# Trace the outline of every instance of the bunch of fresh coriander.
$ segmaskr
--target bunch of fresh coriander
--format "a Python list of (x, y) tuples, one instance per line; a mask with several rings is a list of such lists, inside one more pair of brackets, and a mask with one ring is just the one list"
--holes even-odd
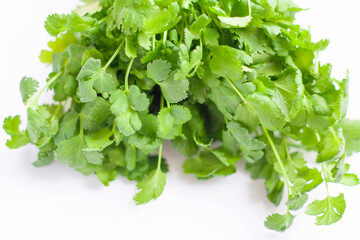
[[(146, 203), (160, 196), (165, 186), (168, 167), (162, 155), (162, 142), (170, 139), (176, 149), (187, 157), (183, 166), (185, 173), (194, 174), (200, 179), (235, 174), (237, 161), (246, 161), (246, 169), (254, 179), (264, 178), (268, 199), (277, 206), (285, 197), (287, 210), (283, 215), (275, 213), (266, 219), (265, 227), (282, 232), (291, 226), (294, 218), (293, 212), (303, 207), (308, 199), (308, 193), (322, 183), (326, 186), (325, 199), (312, 202), (306, 208), (307, 214), (316, 216), (316, 224), (328, 225), (340, 220), (345, 209), (344, 195), (329, 196), (330, 182), (353, 186), (359, 183), (358, 176), (348, 173), (349, 165), (345, 163), (345, 157), (360, 150), (360, 121), (345, 120), (348, 100), (348, 77), (340, 81), (331, 77), (331, 64), (322, 65), (317, 61), (318, 53), (328, 45), (327, 39), (313, 43), (309, 32), (294, 24), (294, 14), (302, 10), (288, 0), (85, 0), (86, 4), (67, 15), (52, 14), (46, 19), (45, 28), (56, 39), (48, 44), (50, 50), (41, 51), (40, 60), (54, 67), (46, 84), (38, 91), (39, 83), (33, 78), (25, 77), (21, 80), (20, 87), (23, 103), (28, 106), (26, 131), (19, 130), (20, 120), (19, 116), (5, 118), (4, 129), (12, 138), (6, 142), (9, 148), (18, 148), (29, 143), (35, 144), (40, 149), (35, 166), (45, 166), (56, 160), (86, 175), (95, 173), (105, 186), (120, 175), (138, 182), (139, 191), (134, 198), (137, 204)], [(46, 89), (53, 91), (54, 104), (39, 104), (39, 98)], [(317, 151), (317, 160), (304, 159), (304, 151)]]

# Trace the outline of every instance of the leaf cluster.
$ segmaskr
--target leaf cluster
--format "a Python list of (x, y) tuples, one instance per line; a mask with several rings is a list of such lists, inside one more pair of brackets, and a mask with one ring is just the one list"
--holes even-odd
[[(330, 195), (330, 184), (358, 185), (360, 179), (354, 174), (348, 173), (349, 167), (345, 157), (360, 151), (360, 122), (346, 119), (348, 99), (349, 77), (337, 81), (331, 75), (331, 65), (317, 62), (319, 52), (326, 48), (328, 41), (312, 42), (310, 33), (294, 23), (296, 13), (302, 10), (290, 0), (181, 0), (93, 0), (67, 15), (52, 14), (46, 19), (45, 28), (55, 39), (48, 44), (49, 49), (41, 51), (40, 60), (53, 68), (45, 85), (39, 89), (39, 84), (34, 78), (24, 77), (19, 84), (23, 102), (28, 107), (26, 130), (20, 130), (20, 116), (9, 117), (4, 120), (4, 129), (11, 138), (7, 143), (8, 148), (18, 148), (29, 143), (39, 147), (38, 160), (33, 164), (38, 167), (49, 165), (53, 161), (58, 161), (86, 175), (96, 174), (105, 187), (120, 176), (137, 181), (139, 190), (134, 199), (137, 204), (143, 204), (159, 197), (164, 190), (168, 167), (162, 155), (163, 140), (168, 140), (187, 158), (183, 165), (184, 172), (203, 179), (234, 174), (239, 166), (236, 162), (245, 161), (247, 170), (253, 179), (263, 179), (268, 199), (277, 206), (285, 197), (287, 210), (285, 214), (274, 213), (265, 220), (265, 227), (281, 232), (290, 227), (295, 217), (294, 212), (306, 205), (311, 191), (323, 183), (326, 187), (325, 200), (316, 200), (308, 205), (305, 213), (316, 216), (316, 224), (328, 225), (340, 220), (345, 210), (344, 194), (340, 193), (337, 197)], [(48, 89), (53, 92), (54, 104), (39, 104), (39, 96)], [(303, 151), (317, 152), (317, 159), (304, 159)]]

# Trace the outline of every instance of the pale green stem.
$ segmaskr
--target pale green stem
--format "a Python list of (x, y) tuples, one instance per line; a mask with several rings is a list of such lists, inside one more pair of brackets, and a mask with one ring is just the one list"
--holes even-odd
[(161, 167), (162, 155), (162, 147), (163, 145), (161, 140), (161, 143), (159, 147), (158, 156), (158, 160), (157, 169), (161, 171)]
[(53, 118), (56, 118), (61, 109), (62, 105), (62, 101), (61, 103), (60, 101), (57, 107), (56, 111), (53, 116)]
[(287, 186), (288, 196), (290, 195), (290, 185), (288, 177), (284, 166), (282, 162), (278, 152), (267, 129), (262, 126), (263, 131), (270, 145), (280, 167), (285, 180), (286, 186)]
[(125, 77), (125, 91), (127, 92), (129, 88), (128, 84), (128, 80), (130, 72), (134, 59), (135, 58), (131, 58), (131, 59), (128, 66)]
[(108, 68), (115, 58), (119, 53), (123, 47), (124, 43), (124, 41), (123, 39), (119, 46), (111, 57), (103, 68), (105, 71)]
[(155, 43), (157, 42), (155, 42), (156, 40), (156, 35), (153, 35), (152, 40), (152, 48), (154, 52), (156, 45)]
[(253, 15), (252, 14), (251, 9), (251, 0), (248, 0), (249, 16)]
[(163, 44), (165, 45), (167, 38), (167, 32), (166, 30), (163, 34)]
[(244, 97), (234, 84), (230, 79), (226, 77), (226, 79), (235, 91), (245, 104), (247, 104), (247, 103)]
[(37, 106), (38, 104), (39, 99), (43, 92), (54, 82), (63, 74), (63, 70), (62, 72), (57, 73), (54, 77), (49, 80), (46, 84), (36, 95), (31, 98), (29, 106), (31, 108)]

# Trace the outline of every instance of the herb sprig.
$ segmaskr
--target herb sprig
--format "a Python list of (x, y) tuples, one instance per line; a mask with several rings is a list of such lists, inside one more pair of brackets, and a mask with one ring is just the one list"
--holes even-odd
[[(23, 103), (28, 106), (26, 130), (19, 130), (20, 116), (9, 117), (4, 120), (4, 129), (11, 138), (7, 143), (8, 148), (18, 148), (30, 143), (39, 147), (38, 160), (33, 164), (38, 167), (49, 165), (54, 160), (67, 165), (86, 175), (95, 173), (106, 187), (120, 175), (138, 182), (139, 191), (134, 198), (136, 204), (143, 204), (159, 197), (164, 190), (168, 165), (162, 156), (163, 140), (169, 140), (186, 158), (183, 167), (185, 173), (194, 174), (200, 179), (235, 174), (238, 161), (246, 161), (246, 169), (254, 179), (264, 179), (268, 199), (277, 206), (285, 197), (286, 213), (270, 215), (265, 222), (265, 227), (278, 231), (284, 231), (290, 227), (295, 217), (294, 213), (307, 203), (309, 192), (320, 185), (326, 189), (325, 199), (312, 201), (307, 207), (306, 214), (316, 216), (316, 225), (327, 225), (337, 222), (343, 215), (345, 208), (344, 194), (331, 195), (331, 183), (355, 186), (360, 182), (356, 174), (348, 173), (350, 167), (345, 157), (360, 151), (360, 122), (346, 119), (348, 99), (349, 77), (339, 81), (331, 76), (331, 65), (318, 63), (317, 56), (329, 44), (328, 40), (312, 42), (310, 33), (294, 23), (296, 13), (302, 10), (290, 0), (232, 0), (228, 1), (188, 0), (85, 0), (85, 5), (66, 15), (53, 14), (46, 19), (45, 28), (56, 39), (48, 44), (50, 49), (41, 51), (40, 59), (43, 63), (52, 64), (53, 69), (46, 84), (38, 92), (39, 84), (34, 78), (24, 77), (19, 84)], [(39, 98), (46, 89), (53, 91), (54, 104), (39, 104)], [(317, 159), (304, 159), (303, 151), (317, 151)]]

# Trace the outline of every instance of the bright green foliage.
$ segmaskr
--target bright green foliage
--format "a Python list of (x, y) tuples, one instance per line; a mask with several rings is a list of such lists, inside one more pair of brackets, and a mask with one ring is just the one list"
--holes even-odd
[[(267, 197), (276, 207), (283, 202), (287, 209), (285, 215), (273, 214), (266, 219), (265, 227), (282, 232), (291, 226), (297, 211), (307, 204), (312, 190), (319, 186), (330, 191), (333, 184), (352, 186), (360, 184), (356, 174), (349, 172), (348, 156), (360, 151), (360, 122), (346, 119), (349, 84), (349, 73), (341, 81), (332, 77), (330, 64), (324, 65), (318, 62), (319, 53), (329, 44), (328, 40), (312, 41), (310, 32), (295, 24), (295, 14), (302, 10), (290, 0), (183, 0), (99, 0), (84, 0), (85, 5), (70, 14), (52, 14), (46, 20), (45, 29), (54, 38), (40, 54), (41, 62), (52, 65), (52, 71), (43, 86), (32, 78), (24, 77), (20, 82), (20, 91), (23, 103), (28, 107), (26, 130), (20, 130), (20, 116), (5, 118), (3, 128), (10, 138), (5, 144), (10, 148), (18, 148), (31, 142), (39, 148), (38, 159), (33, 166), (42, 167), (56, 161), (65, 164), (86, 175), (95, 174), (106, 187), (120, 175), (137, 183), (139, 191), (134, 198), (136, 204), (143, 204), (159, 197), (164, 190), (168, 167), (162, 155), (163, 140), (168, 140), (187, 158), (183, 165), (184, 172), (200, 179), (231, 175), (243, 166), (239, 161), (245, 161), (246, 169), (253, 179), (263, 179)], [(332, 197), (327, 193), (325, 200), (312, 202), (307, 208), (306, 213), (317, 216), (317, 224), (326, 225), (339, 221), (345, 209), (344, 196)], [(41, 94), (49, 90), (53, 93), (54, 105), (39, 104)], [(313, 159), (303, 154), (306, 150), (317, 154)]]
[(287, 213), (283, 215), (277, 214), (278, 213), (268, 216), (264, 224), (267, 228), (277, 231), (281, 231), (282, 232), (289, 228), (292, 224), (295, 217), (288, 212)]
[(33, 94), (37, 92), (37, 88), (39, 87), (39, 84), (35, 79), (31, 78), (25, 77), (21, 80), (20, 85), (20, 91), (24, 105), (25, 103), (26, 105), (29, 99)]
[(323, 200), (317, 200), (313, 202), (308, 206), (306, 210), (306, 214), (311, 215), (317, 216), (316, 219), (316, 224), (319, 225), (329, 225), (336, 222), (340, 220), (344, 212), (346, 205), (344, 198), (344, 196), (341, 192), (338, 197), (333, 197), (329, 196)]

